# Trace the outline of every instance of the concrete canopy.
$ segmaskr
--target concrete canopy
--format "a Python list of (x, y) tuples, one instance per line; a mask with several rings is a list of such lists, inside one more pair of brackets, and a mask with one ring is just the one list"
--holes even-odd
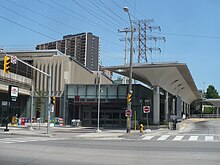
[(215, 107), (220, 107), (220, 99), (204, 99), (203, 101), (205, 102), (209, 102), (210, 103)]
[[(194, 101), (200, 98), (197, 88), (186, 64), (180, 63), (150, 63), (148, 64), (133, 64), (133, 79), (138, 80), (152, 87), (158, 86), (162, 88), (171, 94), (180, 96), (183, 101), (189, 104), (190, 104)], [(109, 71), (117, 73), (121, 75), (128, 76), (129, 74), (129, 65), (124, 65), (126, 66), (116, 66), (102, 67), (101, 70), (109, 70)]]

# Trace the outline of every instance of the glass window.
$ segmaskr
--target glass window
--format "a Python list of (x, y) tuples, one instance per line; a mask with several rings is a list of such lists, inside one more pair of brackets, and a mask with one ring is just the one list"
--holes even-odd
[(125, 112), (123, 113), (121, 113), (121, 119), (126, 119)]
[(127, 86), (118, 86), (118, 94), (119, 92), (118, 97), (120, 99), (125, 99), (127, 95)]
[(112, 119), (113, 116), (112, 113), (106, 113), (106, 119)]
[(84, 112), (84, 119), (89, 119), (89, 112)]
[(112, 99), (116, 99), (117, 97), (117, 86), (108, 86), (108, 98)]
[(77, 86), (69, 85), (68, 86), (68, 95), (77, 95)]
[(100, 118), (103, 119), (105, 118), (105, 115), (102, 111), (100, 114)]
[(113, 113), (113, 119), (119, 119), (119, 113)]
[(106, 96), (107, 88), (106, 86), (101, 86), (100, 89), (100, 98), (104, 98), (105, 100)]
[(86, 86), (81, 85), (83, 86), (78, 86), (78, 94), (80, 97), (81, 98), (85, 98), (86, 92)]
[(91, 115), (92, 120), (93, 119), (97, 119), (97, 112), (92, 112)]
[(95, 98), (96, 96), (96, 89), (94, 85), (90, 86), (88, 84), (87, 89), (87, 98)]

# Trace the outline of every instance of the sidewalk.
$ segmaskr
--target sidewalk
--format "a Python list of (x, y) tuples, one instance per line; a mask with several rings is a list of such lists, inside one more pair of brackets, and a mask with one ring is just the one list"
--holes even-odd
[(131, 130), (130, 133), (126, 133), (126, 129), (102, 129), (101, 127), (102, 132), (96, 133), (96, 128), (92, 127), (72, 127), (68, 126), (60, 127), (55, 127), (51, 124), (49, 129), (49, 133), (47, 135), (47, 123), (41, 124), (41, 126), (37, 125), (36, 123), (32, 124), (32, 129), (30, 129), (30, 125), (20, 126), (14, 127), (16, 126), (9, 126), (9, 132), (4, 131), (5, 127), (0, 127), (0, 134), (11, 135), (33, 136), (49, 137), (54, 138), (52, 137), (67, 138), (75, 138), (94, 139), (98, 139), (98, 138), (102, 139), (107, 138), (112, 139), (110, 138), (117, 139), (138, 139), (144, 134), (160, 134), (173, 133), (175, 134), (179, 132), (186, 131), (190, 129), (193, 122), (197, 122), (199, 120), (192, 119), (188, 119), (180, 123), (180, 129), (178, 130), (169, 130), (166, 125), (154, 126), (150, 126), (149, 128), (151, 129), (144, 130), (144, 133), (140, 133), (139, 130), (133, 131), (135, 130)]

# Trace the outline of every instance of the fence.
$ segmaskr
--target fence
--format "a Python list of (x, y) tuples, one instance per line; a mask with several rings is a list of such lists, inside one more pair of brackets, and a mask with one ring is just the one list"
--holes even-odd
[(194, 118), (220, 118), (220, 114), (193, 114), (189, 117)]

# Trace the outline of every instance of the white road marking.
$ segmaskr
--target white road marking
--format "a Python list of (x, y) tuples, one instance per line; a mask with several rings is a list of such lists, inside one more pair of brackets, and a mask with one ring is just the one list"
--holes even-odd
[(197, 141), (198, 140), (198, 136), (190, 136), (189, 141)]
[(164, 135), (159, 138), (156, 140), (161, 141), (166, 140), (170, 135)]
[(205, 136), (205, 141), (213, 141), (214, 139), (214, 137), (212, 136)]
[(149, 140), (153, 138), (155, 136), (148, 136), (150, 135), (146, 136), (143, 138), (141, 139), (144, 140)]
[(181, 141), (182, 140), (184, 136), (177, 136), (172, 140), (175, 141)]

